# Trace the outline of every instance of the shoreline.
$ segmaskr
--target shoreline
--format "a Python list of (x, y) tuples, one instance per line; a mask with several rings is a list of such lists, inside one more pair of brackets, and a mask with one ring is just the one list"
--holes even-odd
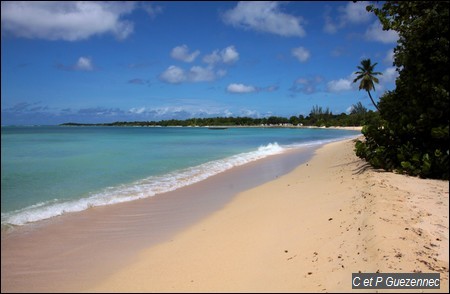
[[(184, 159), (176, 161), (180, 168), (176, 169), (176, 164), (169, 164), (170, 168), (164, 168), (165, 164), (158, 160), (159, 163), (150, 169), (150, 174), (144, 173), (144, 169), (138, 167), (138, 176), (133, 176), (133, 170), (129, 170), (122, 181), (119, 176), (114, 179), (107, 175), (98, 180), (106, 184), (95, 186), (97, 174), (90, 172), (98, 167), (88, 167), (87, 172), (93, 181), (78, 185), (81, 189), (69, 189), (65, 200), (57, 200), (58, 196), (50, 190), (43, 194), (36, 190), (38, 198), (43, 199), (38, 203), (30, 203), (25, 207), (18, 207), (14, 210), (6, 205), (2, 215), (2, 230), (13, 230), (16, 226), (27, 225), (31, 223), (59, 216), (63, 214), (77, 212), (95, 207), (137, 200), (181, 188), (192, 184), (236, 166), (242, 165), (262, 158), (303, 146), (318, 145), (334, 140), (325, 137), (334, 130), (324, 131), (323, 140), (307, 141), (283, 145), (278, 145), (276, 137), (273, 142), (260, 145), (251, 149), (241, 149), (240, 154), (235, 146), (232, 152), (227, 151), (222, 157), (213, 157), (204, 162), (197, 158), (189, 159), (189, 152), (185, 153), (180, 148), (178, 156)], [(54, 185), (59, 188), (58, 183), (48, 182), (41, 175), (46, 173), (38, 172), (40, 167), (36, 166), (36, 182), (39, 181), (41, 187), (46, 187), (50, 188)], [(356, 135), (357, 131), (343, 130), (335, 133), (347, 137)], [(16, 190), (15, 194), (34, 195), (35, 191), (29, 190)], [(76, 176), (73, 178), (59, 179), (63, 182), (74, 183), (80, 178)], [(235, 130), (228, 134), (226, 132), (224, 137), (233, 136), (239, 132)], [(75, 165), (78, 169), (77, 174), (83, 175), (83, 168)], [(53, 195), (54, 199), (48, 199), (46, 195)], [(211, 138), (215, 139), (216, 133), (212, 133)], [(163, 173), (157, 173), (162, 166)], [(91, 158), (90, 162), (96, 162), (95, 158)], [(92, 189), (83, 189), (86, 185)], [(119, 161), (122, 157), (112, 159)], [(284, 130), (288, 132), (295, 132), (292, 130)], [(38, 179), (43, 179), (43, 185)], [(131, 151), (132, 157), (137, 158)], [(110, 174), (119, 174), (114, 171)], [(84, 195), (78, 198), (74, 196)], [(22, 166), (23, 171), (27, 169)], [(71, 164), (64, 164), (65, 167)], [(115, 168), (120, 171), (117, 165)], [(267, 131), (271, 133), (276, 131)]]
[(287, 124), (275, 125), (208, 125), (202, 126), (198, 125), (192, 126), (172, 125), (168, 126), (154, 125), (143, 126), (137, 125), (113, 126), (92, 124), (81, 124), (79, 125), (52, 125), (59, 127), (123, 127), (127, 128), (136, 127), (141, 128), (139, 127), (160, 128), (226, 128), (224, 129), (231, 128), (289, 128), (312, 129), (333, 129), (348, 130), (361, 131), (364, 126), (328, 126), (330, 127), (322, 126), (323, 127), (315, 126), (303, 126)]
[[(448, 181), (427, 180), (373, 170), (353, 154), (353, 139), (328, 144), (318, 149), (312, 158), (288, 174), (239, 194), (218, 211), (177, 234), (168, 241), (149, 247), (141, 252), (133, 262), (88, 290), (98, 292), (269, 292), (351, 292), (351, 273), (364, 272), (401, 273), (424, 272), (439, 272), (441, 276), (441, 287), (439, 292), (448, 292), (448, 249), (449, 243), (448, 214)], [(437, 292), (418, 289), (405, 292)], [(390, 290), (377, 290), (385, 293)]]
[(271, 156), (230, 170), (190, 186), (157, 197), (104, 207), (96, 207), (83, 212), (56, 218), (23, 229), (20, 234), (4, 239), (2, 234), (2, 292), (203, 292), (302, 292), (352, 291), (349, 283), (352, 272), (414, 272), (441, 272), (441, 292), (448, 292), (448, 181), (426, 180), (372, 170), (353, 154), (354, 139), (347, 139), (300, 151)]
[(93, 207), (87, 210), (68, 214), (18, 227), (9, 232), (2, 232), (1, 248), (2, 292), (20, 292), (27, 291), (50, 292), (65, 292), (82, 291), (132, 261), (140, 250), (168, 240), (175, 234), (220, 209), (238, 193), (269, 181), (292, 170), (300, 164), (307, 161), (318, 146), (314, 145), (288, 151), (235, 167), (199, 182), (176, 190), (151, 197), (112, 205)]

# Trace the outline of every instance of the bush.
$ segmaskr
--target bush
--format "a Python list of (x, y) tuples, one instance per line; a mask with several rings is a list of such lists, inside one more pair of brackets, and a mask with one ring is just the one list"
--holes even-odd
[(381, 119), (372, 121), (363, 130), (366, 142), (357, 142), (355, 146), (357, 155), (365, 159), (375, 167), (427, 178), (449, 179), (448, 163), (449, 159), (449, 97), (448, 52), (449, 46), (448, 33), (449, 11), (448, 3), (444, 2), (421, 1), (415, 2), (388, 2), (384, 4), (382, 9), (368, 8), (378, 15), (385, 29), (394, 29), (399, 33), (400, 39), (395, 49), (394, 62), (400, 72), (396, 82), (396, 89), (385, 93), (380, 99), (379, 107)]

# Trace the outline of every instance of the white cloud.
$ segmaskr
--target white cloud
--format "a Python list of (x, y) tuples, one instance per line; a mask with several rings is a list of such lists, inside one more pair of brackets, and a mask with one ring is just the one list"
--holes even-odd
[(296, 37), (302, 37), (306, 34), (301, 24), (302, 19), (285, 13), (281, 12), (279, 7), (280, 3), (275, 1), (240, 1), (234, 9), (226, 11), (223, 15), (224, 22), (233, 26), (258, 31), (271, 33), (287, 37), (295, 36)]
[(300, 47), (292, 49), (292, 55), (296, 57), (300, 62), (306, 62), (310, 57), (310, 52), (306, 49), (303, 47)]
[(92, 59), (88, 57), (80, 56), (82, 57), (79, 57), (76, 63), (71, 65), (57, 64), (57, 68), (61, 70), (68, 71), (93, 71), (95, 68), (93, 64)]
[(332, 92), (338, 92), (347, 91), (352, 89), (352, 82), (354, 81), (348, 78), (346, 79), (333, 80), (327, 83), (327, 91)]
[(357, 3), (350, 2), (349, 1), (345, 7), (340, 7), (341, 15), (343, 21), (353, 23), (363, 23), (368, 22), (371, 18), (372, 17), (371, 13), (366, 10), (366, 7), (371, 3), (364, 1), (360, 1), (362, 2), (355, 2)]
[(227, 90), (228, 92), (233, 93), (247, 93), (256, 92), (257, 90), (257, 88), (253, 86), (249, 85), (239, 84), (234, 83), (229, 85), (228, 84)]
[(207, 55), (206, 54), (203, 58), (203, 62), (210, 64), (215, 64), (219, 62), (221, 62), (222, 59), (220, 55), (218, 50), (214, 50), (211, 54)]
[(327, 33), (332, 34), (336, 33), (340, 29), (345, 27), (349, 24), (356, 24), (367, 23), (373, 17), (371, 13), (366, 11), (366, 6), (370, 4), (370, 3), (366, 1), (358, 2), (355, 3), (349, 2), (344, 6), (337, 7), (339, 14), (335, 20), (330, 16), (331, 12), (331, 8), (328, 6), (325, 11), (324, 16), (324, 22), (325, 22), (323, 30)]
[(172, 84), (178, 84), (184, 82), (206, 82), (213, 81), (226, 75), (226, 70), (215, 70), (212, 66), (205, 67), (197, 66), (193, 66), (187, 71), (179, 67), (172, 65), (163, 72), (159, 77), (161, 81)]
[(386, 44), (391, 43), (396, 43), (399, 37), (397, 32), (392, 30), (384, 31), (383, 31), (381, 23), (378, 20), (368, 27), (368, 28), (365, 33), (365, 36), (366, 40), (372, 41), (376, 41), (381, 42)]
[(171, 119), (173, 118), (184, 119), (192, 117), (213, 117), (234, 116), (235, 114), (229, 110), (229, 109), (226, 105), (218, 104), (209, 100), (197, 99), (179, 99), (168, 105), (162, 105), (154, 107), (133, 107), (128, 110), (128, 114), (134, 117), (145, 117), (148, 119), (154, 119), (158, 120), (163, 119)]
[[(227, 65), (235, 63), (239, 58), (239, 53), (233, 45), (231, 45), (221, 50), (214, 50), (211, 54), (203, 56), (203, 62), (208, 64), (205, 67), (197, 65), (192, 66), (190, 69), (184, 69), (173, 65), (168, 68), (159, 76), (160, 80), (167, 83), (176, 84), (184, 82), (207, 82), (214, 81), (224, 76), (228, 73), (225, 69), (216, 67), (218, 64)], [(193, 62), (200, 53), (198, 50), (190, 54), (189, 49), (185, 44), (172, 49), (171, 54), (173, 58), (187, 62)]]
[(59, 40), (74, 41), (83, 40), (93, 36), (108, 33), (115, 35), (117, 39), (122, 40), (128, 37), (133, 31), (133, 22), (122, 20), (121, 17), (132, 12), (136, 6), (134, 2), (105, 2), (83, 1), (12, 1), (10, 2), (2, 2), (1, 7), (1, 21), (2, 33), (7, 32), (19, 37), (53, 40)]
[(207, 68), (199, 66), (194, 66), (189, 70), (188, 75), (188, 80), (192, 82), (193, 82), (214, 81), (217, 77), (216, 73), (212, 68), (208, 67)]
[(75, 70), (87, 71), (91, 71), (94, 69), (91, 58), (85, 57), (80, 57), (74, 67)]
[(239, 54), (236, 50), (234, 46), (229, 46), (227, 47), (221, 51), (221, 56), (224, 63), (228, 64), (236, 62), (239, 58)]
[(189, 53), (189, 49), (187, 45), (183, 44), (185, 45), (178, 46), (172, 49), (171, 53), (171, 57), (175, 59), (190, 63), (191, 62), (193, 62), (200, 53), (199, 49), (191, 53)]
[(133, 108), (129, 109), (129, 112), (132, 113), (137, 114), (141, 114), (145, 112), (146, 110), (146, 108), (145, 107), (141, 107), (139, 108)]
[(388, 51), (383, 61), (386, 64), (392, 65), (394, 61), (394, 50), (392, 49)]
[(203, 62), (208, 63), (206, 64), (214, 65), (221, 62), (227, 64), (231, 64), (236, 62), (239, 58), (239, 54), (233, 45), (232, 45), (225, 48), (220, 51), (219, 50), (215, 50), (210, 54), (204, 56), (203, 58)]
[(382, 74), (379, 79), (381, 84), (391, 83), (395, 82), (396, 79), (399, 75), (399, 73), (397, 72), (395, 67), (388, 67), (390, 68), (386, 68), (382, 73)]
[[(340, 92), (355, 89), (358, 87), (359, 83), (352, 83), (355, 78), (357, 74), (353, 73), (346, 78), (343, 78), (336, 80), (329, 81), (327, 84), (327, 92)], [(382, 75), (377, 76), (379, 80), (379, 84), (375, 84), (376, 90), (381, 91), (385, 89), (387, 84), (394, 83), (398, 76), (398, 72), (397, 72), (395, 67), (387, 67), (382, 73)]]
[(178, 84), (185, 81), (186, 79), (186, 74), (184, 70), (176, 66), (173, 65), (168, 68), (160, 75), (160, 79), (164, 82), (175, 84)]

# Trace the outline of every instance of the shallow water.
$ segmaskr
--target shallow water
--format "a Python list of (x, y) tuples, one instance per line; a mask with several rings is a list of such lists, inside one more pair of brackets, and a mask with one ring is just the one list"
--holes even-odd
[(19, 225), (42, 220), (70, 212), (82, 211), (92, 207), (107, 205), (150, 197), (196, 183), (214, 175), (244, 164), (306, 145), (319, 144), (359, 134), (355, 131), (318, 129), (257, 128), (231, 128), (224, 130), (212, 130), (205, 128), (156, 128), (112, 127), (52, 127), (2, 127), (1, 140), (1, 216), (2, 230), (5, 226)]

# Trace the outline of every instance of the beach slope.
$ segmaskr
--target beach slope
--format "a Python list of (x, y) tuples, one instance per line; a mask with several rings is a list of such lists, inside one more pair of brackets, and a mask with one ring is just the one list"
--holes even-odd
[(351, 291), (351, 274), (359, 272), (439, 272), (441, 276), (441, 292), (448, 292), (448, 221), (448, 181), (426, 180), (373, 170), (354, 155), (352, 139), (326, 145), (318, 150), (313, 158), (290, 173), (265, 184), (239, 194), (225, 207), (178, 234), (168, 241), (142, 251), (131, 264), (101, 282), (89, 291), (140, 292), (342, 292)]

